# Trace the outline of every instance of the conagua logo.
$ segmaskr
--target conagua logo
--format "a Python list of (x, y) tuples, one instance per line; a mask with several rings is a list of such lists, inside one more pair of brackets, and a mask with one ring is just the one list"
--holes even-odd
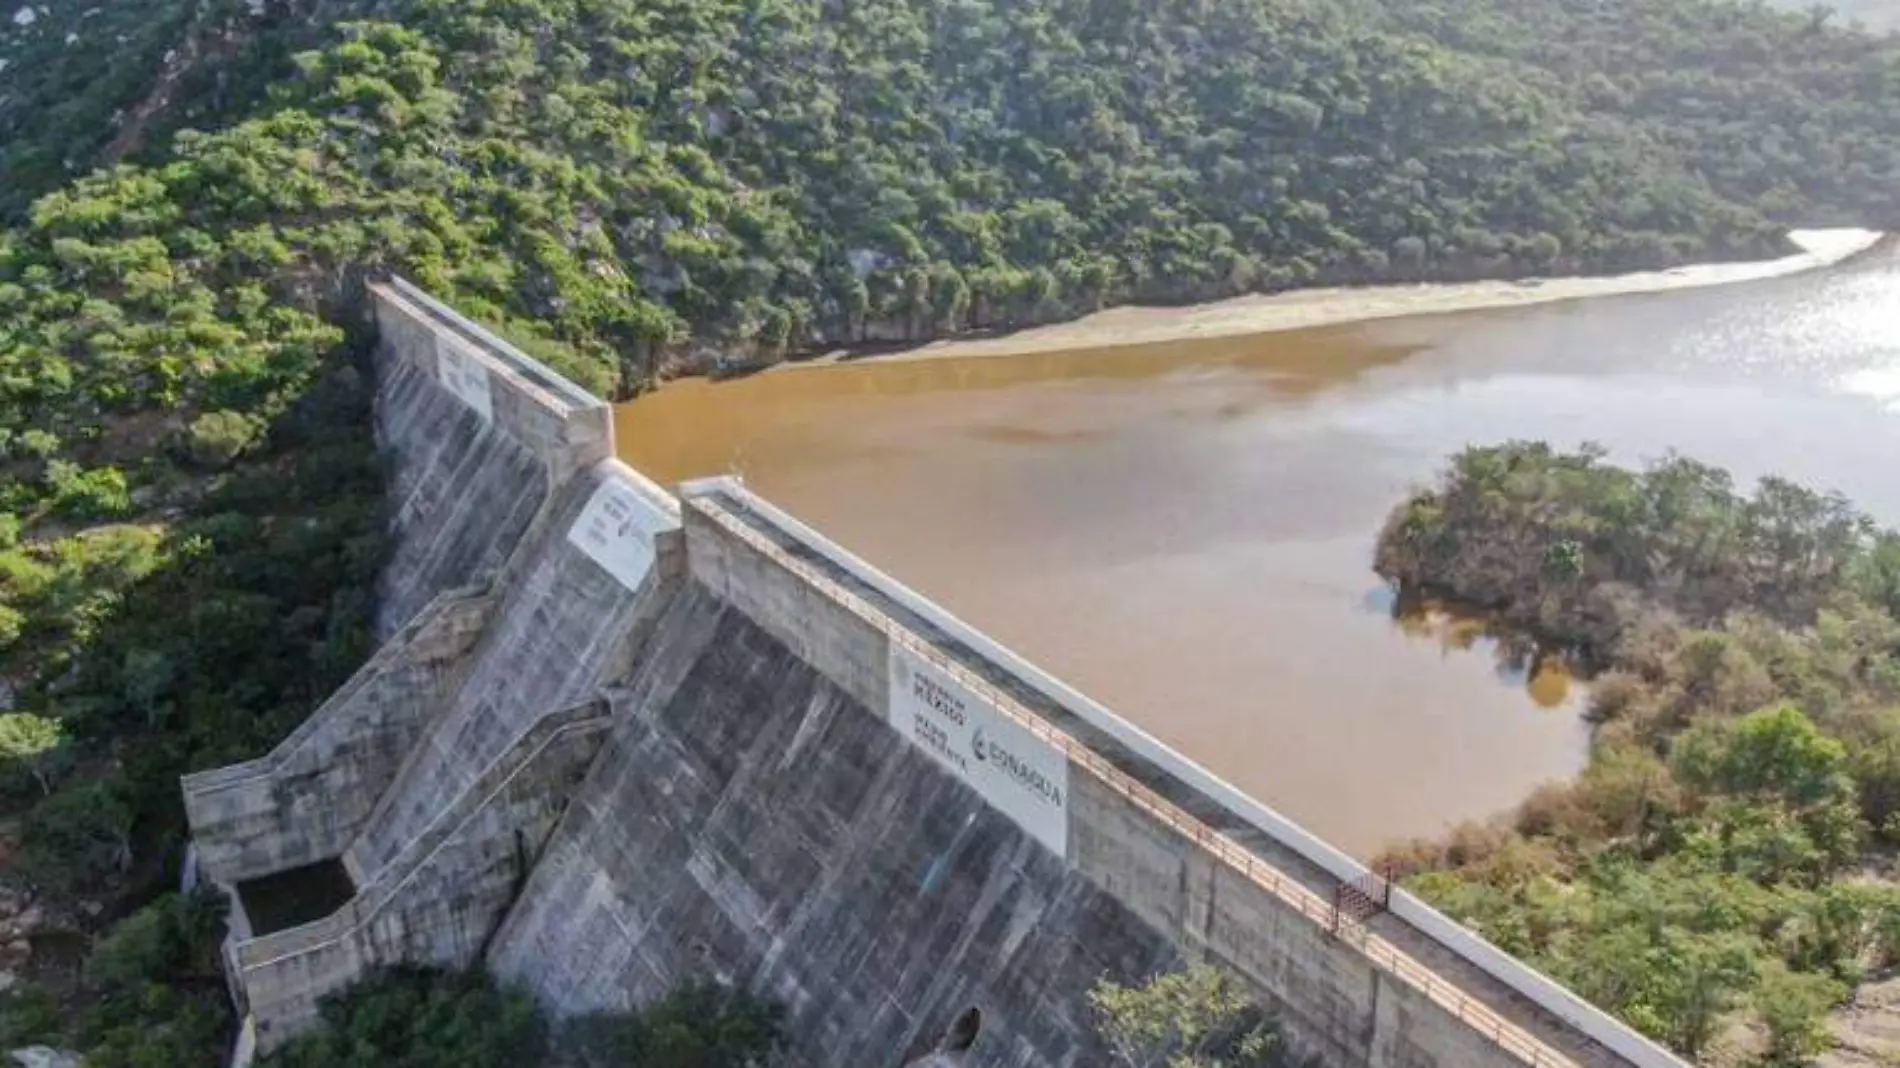
[(973, 755), (979, 763), (989, 763), (993, 758), (996, 766), (1016, 784), (1058, 807), (1063, 806), (1064, 800), (1060, 788), (1040, 771), (1024, 762), (1007, 748), (987, 739), (979, 726), (972, 735), (971, 746)]

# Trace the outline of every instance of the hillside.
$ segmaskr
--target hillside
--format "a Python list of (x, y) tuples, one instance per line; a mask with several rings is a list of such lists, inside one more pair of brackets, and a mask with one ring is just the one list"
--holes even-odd
[[(1776, 252), (1788, 224), (1900, 225), (1900, 47), (1799, 16), (1697, 0), (1445, 0), (1433, 5), (1093, 0), (149, 0), (93, 7), (31, 0), (0, 14), (0, 221), (0, 665), (12, 711), (0, 717), (8, 879), (70, 948), (150, 899), (179, 861), (178, 773), (255, 754), (292, 725), (363, 656), (379, 546), (380, 477), (367, 428), (357, 294), (364, 271), (395, 268), (502, 326), (567, 373), (603, 393), (629, 393), (667, 371), (835, 345), (1063, 319), (1113, 302), (1190, 301), (1311, 283), (1593, 271)], [(0, 965), (40, 977), (15, 995), (0, 1038), (48, 1037), (90, 1048), (93, 1064), (199, 1063), (224, 1022), (212, 914), (171, 898), (123, 922), (86, 971), (8, 951)]]
[[(1871, 30), (1892, 32), (1900, 29), (1900, 4), (1892, 0), (1839, 0), (1839, 2), (1823, 6), (1831, 8), (1836, 14), (1836, 19), (1851, 24), (1857, 23)], [(1776, 0), (1771, 6), (1794, 13), (1803, 13), (1812, 9), (1814, 5), (1796, 0)]]

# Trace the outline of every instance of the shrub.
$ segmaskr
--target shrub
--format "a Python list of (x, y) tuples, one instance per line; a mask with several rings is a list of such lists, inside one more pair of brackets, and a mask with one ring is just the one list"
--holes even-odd
[(1141, 986), (1127, 987), (1106, 979), (1097, 983), (1088, 997), (1098, 1016), (1098, 1030), (1116, 1063), (1131, 1068), (1165, 1065), (1184, 1068), (1262, 1068), (1282, 1062), (1279, 1038), (1262, 1012), (1248, 999), (1235, 979), (1213, 966), (1198, 964), (1181, 971), (1159, 975)]
[(81, 886), (100, 886), (124, 872), (131, 862), (134, 814), (125, 783), (117, 778), (96, 781), (58, 791), (34, 808), (25, 819), (22, 832), (20, 867), (34, 881), (62, 891)]
[(594, 1015), (571, 1022), (561, 1040), (563, 1068), (618, 1068), (636, 1064), (644, 1068), (749, 1068), (767, 1063), (782, 1048), (782, 1010), (736, 990), (709, 983), (689, 984), (635, 1015)]
[(219, 468), (227, 465), (252, 445), (257, 438), (259, 429), (254, 419), (240, 412), (221, 410), (203, 414), (191, 422), (187, 432), (186, 451), (192, 461), (204, 467)]
[(64, 761), (66, 754), (62, 747), (63, 735), (58, 722), (32, 713), (0, 713), (0, 783), (13, 787), (29, 780), (37, 785), (42, 793), (50, 793), (58, 769)]
[(376, 974), (321, 1002), (322, 1028), (297, 1038), (261, 1063), (271, 1068), (443, 1068), (519, 1068), (540, 1064), (547, 1051), (547, 1030), (532, 1000), (523, 994), (502, 990), (485, 974), (399, 969)]
[(1767, 1063), (1777, 1066), (1805, 1065), (1812, 1057), (1828, 1048), (1831, 1040), (1825, 1025), (1825, 1014), (1846, 995), (1846, 986), (1825, 976), (1792, 972), (1778, 962), (1770, 962), (1764, 969), (1754, 1004), (1769, 1034)]

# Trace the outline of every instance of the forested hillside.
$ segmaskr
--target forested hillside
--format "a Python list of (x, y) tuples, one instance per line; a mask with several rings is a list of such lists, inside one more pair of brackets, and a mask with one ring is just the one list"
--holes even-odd
[[(189, 12), (159, 1), (147, 20), (120, 6), (75, 16), (50, 10), (8, 30), (1, 183), (19, 201), (105, 154), (171, 158), (159, 134), (178, 122), (293, 110), (318, 125), (302, 136), (263, 122), (227, 134), (243, 154), (294, 144), (341, 166), (323, 191), (387, 228), (367, 248), (325, 247), (320, 258), (394, 259), (490, 313), (540, 322), (611, 374), (644, 375), (655, 348), (698, 338), (740, 353), (1055, 318), (1114, 302), (1190, 300), (1325, 280), (1592, 270), (1771, 252), (1784, 225), (1900, 219), (1899, 47), (1832, 31), (1812, 19), (1692, 0), (1609, 0), (1581, 5), (1459, 0), (1423, 6), (1046, 0), (1019, 4), (906, 0), (826, 6), (808, 0), (374, 4), (359, 12), (398, 17), (410, 36), (316, 22), (303, 10), (207, 4)], [(265, 102), (271, 58), (302, 42), (330, 46)], [(166, 24), (179, 27), (150, 84), (148, 56)], [(99, 81), (100, 49), (130, 56)], [(301, 221), (283, 208), (277, 230)]]
[(1637, 472), (1608, 465), (1598, 449), (1569, 453), (1523, 442), (1462, 452), (1437, 484), (1396, 508), (1379, 541), (1377, 569), (1411, 596), (1445, 597), (1592, 670), (1590, 763), (1576, 781), (1541, 788), (1509, 818), (1395, 852), (1419, 891), (1496, 942), (1658, 1039), (1708, 1064), (1802, 1065), (1831, 1043), (1823, 1018), (1859, 983), (1900, 967), (1900, 892), (1891, 861), (1900, 840), (1900, 533), (1879, 530), (1844, 499), (1771, 478), (1743, 495), (1723, 471), (1676, 456)]
[[(1818, 18), (1699, 0), (1444, 0), (1434, 5), (1232, 0), (132, 0), (95, 6), (25, 0), (0, 11), (0, 654), (7, 883), (55, 937), (23, 931), (0, 902), (0, 966), (42, 978), (16, 990), (3, 1039), (46, 1035), (90, 1048), (93, 1063), (200, 1064), (224, 1021), (211, 910), (178, 898), (137, 913), (77, 971), (70, 953), (150, 898), (179, 857), (178, 773), (254, 754), (288, 729), (362, 657), (378, 547), (380, 475), (370, 451), (358, 295), (364, 272), (394, 268), (495, 322), (590, 388), (624, 394), (669, 369), (834, 345), (1056, 319), (1124, 300), (1186, 301), (1315, 282), (1588, 271), (1778, 251), (1788, 224), (1900, 224), (1900, 45), (1840, 31)], [(66, 946), (22, 963), (22, 944)]]

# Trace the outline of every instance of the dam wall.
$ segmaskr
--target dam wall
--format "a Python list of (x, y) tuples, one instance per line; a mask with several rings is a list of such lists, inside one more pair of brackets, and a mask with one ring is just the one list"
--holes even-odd
[(249, 1033), (264, 1052), (313, 1022), (319, 999), (380, 965), (480, 963), (562, 1016), (638, 1007), (695, 978), (743, 986), (785, 1005), (793, 1065), (898, 1065), (929, 1050), (955, 1019), (981, 1020), (963, 1064), (1053, 1068), (1104, 1063), (1087, 994), (1103, 978), (1130, 984), (1196, 960), (1222, 964), (1280, 1021), (1291, 1047), (1331, 1068), (1681, 1068), (1683, 1063), (877, 570), (728, 478), (686, 484), (675, 498), (613, 459), (609, 411), (501, 341), (398, 281), (372, 287), (379, 324), (378, 430), (394, 466), (393, 557), (384, 578), (386, 645), (309, 723), (263, 760), (186, 779), (187, 809), (211, 876), (228, 885), (326, 862), (345, 874), (348, 892), (319, 919), (272, 929), (252, 923), (239, 891), (225, 963)]
[(563, 1014), (625, 1009), (653, 1001), (687, 980), (709, 978), (750, 988), (785, 1005), (797, 1065), (894, 1067), (928, 1048), (970, 1006), (983, 1011), (982, 1065), (1101, 1064), (1084, 993), (1102, 975), (1134, 979), (1170, 969), (1182, 959), (1174, 946), (913, 748), (894, 744), (884, 722), (754, 620), (695, 583), (674, 603), (647, 660), (614, 700), (614, 732), (488, 954), (489, 968)]
[[(383, 622), (395, 624), (377, 654), (289, 738), (260, 760), (187, 777), (182, 786), (206, 873), (229, 891), (233, 906), (226, 967), (259, 1051), (268, 1052), (312, 1019), (320, 997), (377, 966), (404, 962), (472, 965), (498, 924), (605, 731), (596, 702), (604, 684), (628, 673), (684, 565), (675, 500), (613, 458), (608, 407), (398, 282), (371, 287), (379, 324), (377, 411), (396, 500), (389, 517), (395, 549), (383, 575)], [(330, 896), (341, 882), (344, 895), (324, 918), (278, 930), (258, 922), (246, 886), (255, 879), (290, 897)], [(338, 875), (304, 872), (328, 864)]]
[(487, 329), (460, 316), (406, 281), (396, 279), (370, 287), (378, 337), (378, 384), (375, 407), (378, 442), (391, 461), (389, 493), (391, 553), (379, 591), (378, 633), (392, 635), (435, 595), (447, 589), (488, 579), (501, 569), (549, 505), (556, 491), (578, 472), (613, 455), (611, 407), (527, 357)]
[(468, 656), (455, 692), (443, 701), (341, 859), (356, 885), (365, 885), (435, 818), (445, 799), (456, 796), (540, 718), (595, 697), (606, 683), (629, 673), (684, 563), (675, 503), (616, 460), (606, 460), (572, 477), (560, 491), (547, 523), (520, 554), (492, 622)]
[[(1396, 1009), (1422, 1020), (1448, 1014), (1516, 1063), (1681, 1067), (1680, 1059), (1397, 887), (1388, 887), (1355, 860), (1201, 768), (730, 479), (712, 479), (683, 486), (691, 576), (719, 589), (880, 711), (899, 699), (900, 655), (929, 663), (962, 704), (988, 706), (1064, 755), (1069, 766), (1068, 861), (1143, 918), (1257, 981), (1277, 1000), (1287, 1022), (1320, 1021), (1318, 1048), (1335, 1043), (1349, 1064), (1488, 1063), (1465, 1056), (1437, 1063), (1403, 1034), (1378, 1030)], [(1387, 904), (1356, 921), (1342, 923), (1334, 904), (1341, 888), (1376, 888)], [(1270, 908), (1233, 913), (1236, 888), (1250, 885), (1278, 900)], [(879, 675), (876, 630), (892, 650), (886, 676)], [(1344, 979), (1369, 963), (1378, 973), (1361, 982)], [(1328, 953), (1298, 936), (1324, 932)], [(738, 539), (711, 537), (706, 518)], [(1351, 1040), (1353, 1020), (1372, 1029)], [(1305, 917), (1306, 925), (1283, 923), (1293, 913)], [(891, 714), (892, 727), (903, 730), (902, 714)]]
[(228, 885), (339, 856), (357, 834), (461, 679), (466, 656), (487, 627), (498, 601), (489, 587), (577, 473), (612, 456), (611, 409), (401, 279), (370, 287), (378, 334), (375, 419), (378, 442), (388, 462), (390, 558), (381, 576), (377, 627), (383, 644), (369, 662), (271, 753), (254, 761), (185, 777), (182, 792), (207, 876)]

